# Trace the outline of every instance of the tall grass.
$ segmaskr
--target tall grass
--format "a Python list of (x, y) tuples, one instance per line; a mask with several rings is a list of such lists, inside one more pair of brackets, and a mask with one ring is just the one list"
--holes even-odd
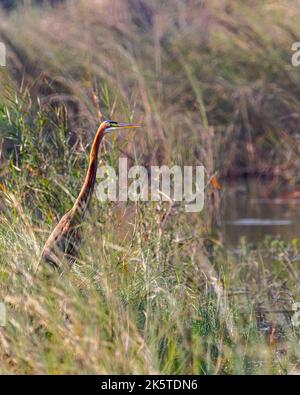
[(298, 132), (298, 73), (290, 64), (290, 41), (296, 37), (296, 19), (299, 13), (294, 2), (219, 2), (182, 1), (150, 2), (140, 0), (68, 2), (58, 8), (26, 8), (17, 10), (8, 16), (1, 15), (0, 35), (9, 47), (8, 67), (1, 70), (0, 129), (1, 133), (0, 268), (0, 299), (7, 305), (7, 325), (0, 329), (0, 373), (172, 373), (221, 374), (294, 373), (299, 371), (299, 330), (291, 326), (292, 304), (299, 299), (298, 240), (289, 245), (279, 241), (265, 241), (266, 255), (242, 242), (238, 252), (231, 252), (222, 245), (217, 233), (219, 192), (208, 189), (204, 213), (192, 215), (160, 203), (100, 204), (95, 198), (84, 231), (84, 242), (80, 257), (73, 270), (61, 276), (37, 268), (40, 250), (47, 236), (61, 215), (70, 208), (81, 186), (87, 165), (89, 145), (99, 122), (103, 117), (143, 122), (145, 132), (107, 141), (101, 153), (103, 160), (115, 166), (119, 156), (127, 155), (131, 162), (142, 164), (204, 164), (209, 174), (268, 173), (279, 167), (284, 169), (282, 176), (297, 181), (296, 168), (298, 152), (294, 142)]
[[(279, 136), (282, 129), (295, 138), (298, 132), (298, 100), (299, 72), (291, 63), (291, 45), (297, 38), (298, 2), (291, 1), (275, 2), (188, 1), (168, 2), (134, 0), (92, 1), (67, 1), (63, 6), (53, 9), (24, 9), (14, 12), (8, 17), (2, 16), (0, 35), (9, 47), (10, 73), (17, 77), (20, 84), (25, 75), (32, 91), (42, 97), (44, 103), (63, 102), (68, 108), (70, 127), (75, 134), (87, 129), (94, 130), (99, 113), (95, 107), (95, 94), (104, 116), (120, 115), (115, 112), (125, 107), (128, 116), (142, 117), (148, 132), (144, 142), (144, 154), (146, 162), (176, 154), (186, 160), (191, 156), (204, 161), (206, 155), (199, 139), (207, 123), (215, 129), (215, 155), (218, 160), (214, 166), (225, 174), (262, 173), (271, 175), (278, 166), (283, 175), (290, 162), (283, 147), (287, 143)], [(186, 141), (191, 148), (184, 153), (176, 147)], [(106, 91), (110, 91), (111, 103), (106, 100)], [(203, 101), (199, 108), (199, 90)]]

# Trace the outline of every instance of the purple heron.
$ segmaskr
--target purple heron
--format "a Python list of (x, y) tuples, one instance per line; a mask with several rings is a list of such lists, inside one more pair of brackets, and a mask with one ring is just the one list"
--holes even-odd
[(50, 235), (43, 248), (41, 255), (41, 260), (49, 264), (53, 267), (59, 269), (63, 258), (66, 258), (70, 268), (78, 255), (81, 242), (81, 234), (80, 229), (85, 217), (95, 187), (99, 148), (104, 136), (112, 131), (140, 127), (140, 125), (125, 123), (121, 123), (114, 121), (108, 120), (101, 123), (95, 136), (91, 149), (89, 163), (84, 183), (80, 192), (72, 208), (63, 216)]

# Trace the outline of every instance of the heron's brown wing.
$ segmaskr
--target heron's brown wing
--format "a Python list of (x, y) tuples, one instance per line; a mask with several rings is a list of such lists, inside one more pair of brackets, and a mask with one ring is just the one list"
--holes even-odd
[(58, 246), (61, 251), (65, 254), (71, 255), (76, 255), (78, 254), (78, 250), (81, 242), (81, 238), (78, 225), (77, 227), (72, 226), (68, 226), (63, 228), (63, 230), (60, 237), (57, 241)]

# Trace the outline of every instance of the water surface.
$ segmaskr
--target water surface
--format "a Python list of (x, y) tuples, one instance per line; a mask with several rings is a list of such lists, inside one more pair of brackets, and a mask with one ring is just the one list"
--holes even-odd
[(221, 223), (224, 240), (226, 244), (236, 245), (243, 236), (248, 242), (256, 244), (264, 239), (267, 235), (280, 238), (287, 241), (300, 237), (300, 199), (290, 199), (282, 198), (275, 193), (270, 197), (265, 195), (269, 189), (271, 181), (262, 180), (253, 178), (251, 180), (247, 179), (240, 179), (233, 181), (227, 181), (222, 187), (223, 198), (222, 201), (222, 223)]

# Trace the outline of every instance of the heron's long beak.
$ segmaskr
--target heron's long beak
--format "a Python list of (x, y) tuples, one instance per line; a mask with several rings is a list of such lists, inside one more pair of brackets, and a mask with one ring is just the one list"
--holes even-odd
[(139, 128), (143, 125), (134, 124), (124, 123), (119, 123), (115, 126), (111, 127), (107, 129), (106, 129), (105, 133), (110, 133), (117, 130), (124, 129)]
[(124, 123), (118, 123), (118, 127), (117, 125), (116, 129), (123, 128), (139, 128), (143, 125), (134, 124)]

